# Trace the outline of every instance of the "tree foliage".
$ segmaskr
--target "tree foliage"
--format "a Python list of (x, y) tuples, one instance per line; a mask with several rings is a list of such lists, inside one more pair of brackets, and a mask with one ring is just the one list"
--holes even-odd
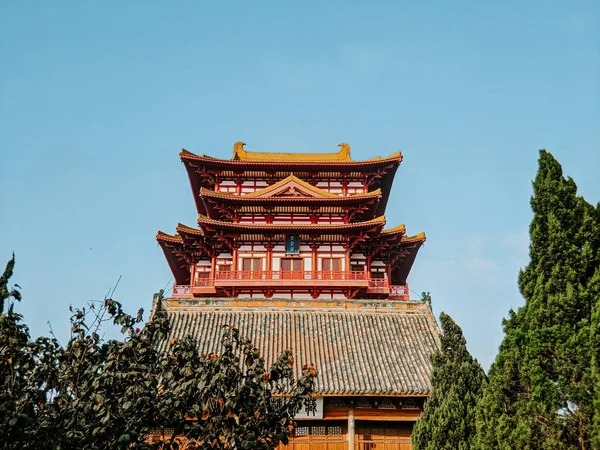
[(478, 409), (477, 447), (484, 449), (558, 449), (590, 449), (594, 421), (598, 420), (598, 409), (593, 405), (598, 385), (592, 369), (593, 348), (598, 348), (592, 325), (592, 311), (600, 296), (600, 229), (599, 210), (578, 196), (574, 181), (563, 176), (561, 167), (551, 154), (542, 149), (539, 160), (539, 169), (533, 184), (532, 210), (534, 214), (530, 229), (530, 263), (519, 273), (519, 287), (526, 304), (517, 311), (511, 311), (503, 323), (505, 336), (489, 375), (489, 383)]
[(591, 442), (592, 442), (592, 448), (600, 448), (600, 295), (596, 302), (593, 313), (591, 330), (590, 335), (590, 345), (592, 353), (592, 381), (594, 384), (595, 395), (594, 402), (595, 413), (593, 418)]
[(441, 349), (432, 356), (433, 371), (431, 380), (432, 388), (432, 394), (426, 403), (421, 417), (414, 427), (412, 438), (414, 450), (467, 450), (471, 447), (475, 432), (475, 407), (482, 394), (485, 381), (485, 374), (479, 363), (471, 356), (467, 349), (466, 342), (461, 329), (448, 314), (441, 313), (440, 318), (442, 328)]
[[(313, 366), (303, 366), (302, 375), (296, 380), (292, 354), (287, 350), (268, 368), (251, 342), (240, 337), (237, 329), (226, 327), (222, 334), (222, 349), (218, 354), (200, 355), (195, 341), (190, 338), (169, 341), (169, 352), (158, 352), (156, 343), (167, 338), (169, 327), (168, 319), (159, 315), (140, 329), (142, 311), (135, 318), (125, 313), (118, 302), (108, 299), (101, 305), (72, 310), (70, 339), (63, 347), (55, 337), (43, 337), (33, 341), (19, 314), (15, 313), (11, 302), (6, 312), (0, 311), (0, 430), (4, 448), (34, 449), (149, 449), (153, 448), (272, 449), (281, 442), (286, 443), (293, 428), (293, 417), (313, 389), (316, 371)], [(7, 289), (14, 264), (14, 255), (1, 279), (0, 299), (4, 304), (20, 297), (16, 289)], [(124, 340), (102, 340), (99, 329), (106, 320), (118, 325), (126, 336)]]

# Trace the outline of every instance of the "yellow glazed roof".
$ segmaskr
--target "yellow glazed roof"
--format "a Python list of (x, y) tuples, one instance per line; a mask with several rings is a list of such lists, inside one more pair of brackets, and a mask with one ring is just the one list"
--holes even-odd
[(173, 235), (168, 234), (161, 231), (158, 231), (156, 237), (157, 240), (162, 241), (174, 241), (181, 242), (182, 240), (181, 236), (177, 234)]
[(345, 143), (339, 144), (340, 151), (333, 153), (277, 153), (255, 152), (249, 152), (243, 149), (245, 143), (241, 142), (234, 143), (234, 152), (233, 159), (245, 161), (279, 161), (326, 162), (348, 162), (352, 161), (350, 154), (350, 146)]
[(243, 149), (245, 143), (241, 142), (234, 143), (234, 150), (233, 157), (229, 160), (224, 160), (206, 155), (197, 155), (187, 150), (182, 149), (180, 155), (183, 160), (188, 159), (198, 159), (219, 162), (229, 161), (236, 162), (263, 163), (272, 163), (276, 164), (285, 163), (319, 163), (324, 164), (347, 163), (357, 164), (381, 161), (394, 160), (402, 160), (402, 153), (398, 152), (383, 158), (379, 156), (361, 161), (352, 160), (350, 156), (350, 146), (345, 143), (339, 144), (340, 151), (333, 153), (285, 153), (249, 152)]

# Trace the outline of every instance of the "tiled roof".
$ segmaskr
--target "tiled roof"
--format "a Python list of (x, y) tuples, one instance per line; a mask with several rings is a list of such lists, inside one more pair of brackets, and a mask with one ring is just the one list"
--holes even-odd
[(218, 352), (220, 331), (225, 324), (239, 328), (242, 336), (250, 339), (265, 358), (268, 366), (283, 349), (292, 349), (299, 369), (305, 363), (315, 363), (319, 372), (316, 392), (325, 395), (427, 395), (431, 390), (430, 378), (432, 367), (429, 356), (439, 347), (438, 329), (428, 304), (419, 302), (398, 302), (365, 300), (332, 302), (320, 307), (311, 307), (309, 302), (270, 299), (263, 304), (280, 306), (252, 306), (252, 301), (233, 299), (229, 300), (199, 299), (189, 301), (168, 299), (161, 302), (161, 309), (167, 313), (172, 325), (171, 335), (162, 346), (164, 350), (169, 339), (191, 335), (198, 341), (201, 353)]
[(241, 142), (234, 143), (234, 160), (255, 161), (271, 161), (275, 160), (284, 161), (306, 161), (310, 162), (325, 161), (352, 161), (350, 154), (350, 146), (344, 143), (340, 144), (339, 143), (340, 151), (333, 153), (276, 153), (254, 152), (249, 152), (244, 149), (245, 143)]
[(205, 155), (198, 155), (184, 149), (180, 150), (180, 159), (183, 161), (192, 161), (203, 162), (212, 166), (227, 167), (238, 167), (242, 165), (246, 167), (250, 170), (262, 167), (292, 166), (306, 168), (324, 167), (337, 168), (351, 168), (353, 167), (363, 169), (367, 167), (391, 163), (398, 164), (404, 159), (400, 151), (386, 157), (379, 157), (363, 160), (305, 160), (294, 158), (290, 158), (290, 154), (281, 154), (277, 157), (262, 159), (230, 160), (216, 158)]
[[(322, 223), (312, 224), (290, 223), (281, 223), (271, 224), (259, 223), (255, 224), (251, 223), (238, 223), (226, 222), (212, 219), (199, 213), (198, 218), (198, 223), (200, 226), (205, 225), (215, 225), (220, 228), (234, 230), (240, 230), (244, 229), (249, 230), (331, 230), (341, 230), (350, 231), (367, 229), (373, 227), (382, 228), (386, 222), (385, 216), (380, 216), (370, 220), (345, 224), (336, 224)], [(193, 229), (179, 223), (177, 230), (179, 231), (185, 227), (186, 229), (193, 230)]]

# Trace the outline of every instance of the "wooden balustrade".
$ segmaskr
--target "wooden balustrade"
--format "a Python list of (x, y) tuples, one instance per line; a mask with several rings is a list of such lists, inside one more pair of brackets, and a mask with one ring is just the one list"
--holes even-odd
[(190, 285), (180, 285), (174, 284), (173, 287), (173, 297), (189, 297), (191, 294), (191, 289)]
[(366, 287), (367, 293), (376, 294), (388, 294), (390, 300), (410, 300), (408, 285), (390, 285), (387, 278), (370, 278), (368, 273), (363, 271), (280, 271), (217, 271), (214, 278), (195, 278), (193, 285), (173, 285), (173, 297), (187, 298), (197, 294), (216, 292), (214, 287), (233, 285), (262, 285), (263, 283), (284, 285), (288, 284), (292, 285), (296, 284), (301, 286), (314, 285), (326, 286), (331, 285)]
[(213, 286), (214, 283), (212, 278), (196, 278), (194, 282), (194, 287), (208, 287)]
[(392, 299), (405, 300), (409, 300), (410, 298), (408, 285), (390, 285), (389, 288), (389, 298)]
[(368, 274), (363, 271), (282, 271), (273, 270), (271, 271), (229, 271), (217, 272), (214, 280), (257, 280), (274, 281), (297, 280), (317, 281), (320, 280), (360, 280), (364, 281), (368, 280)]

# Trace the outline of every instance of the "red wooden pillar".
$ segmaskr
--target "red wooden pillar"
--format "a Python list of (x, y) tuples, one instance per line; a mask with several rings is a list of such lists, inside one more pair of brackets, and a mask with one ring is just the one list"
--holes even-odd
[(345, 261), (345, 268), (344, 272), (349, 275), (348, 276), (347, 279), (351, 279), (351, 275), (350, 256), (350, 246), (346, 246)]
[(312, 242), (309, 244), (312, 251), (312, 280), (316, 279), (316, 276), (318, 268), (318, 260), (317, 255), (318, 255), (317, 251), (319, 246), (317, 242)]
[[(216, 267), (217, 257), (215, 254), (211, 259), (211, 277), (213, 281), (216, 277)], [(212, 280), (211, 283), (212, 285)]]
[(238, 255), (237, 246), (232, 249), (232, 269), (234, 272), (238, 270)]
[(273, 246), (270, 237), (265, 245), (267, 252), (266, 260), (267, 258), (266, 264), (267, 276), (273, 276), (271, 275), (272, 267), (272, 254)]

